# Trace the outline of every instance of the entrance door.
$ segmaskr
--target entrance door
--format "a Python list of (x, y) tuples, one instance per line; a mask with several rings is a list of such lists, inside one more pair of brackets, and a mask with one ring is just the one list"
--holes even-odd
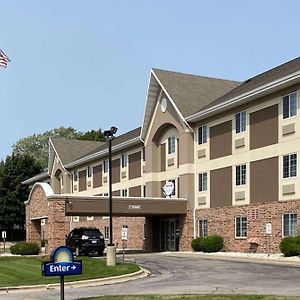
[(160, 245), (161, 251), (178, 251), (178, 239), (179, 237), (177, 233), (178, 232), (177, 228), (178, 220), (176, 219), (162, 219), (160, 222)]

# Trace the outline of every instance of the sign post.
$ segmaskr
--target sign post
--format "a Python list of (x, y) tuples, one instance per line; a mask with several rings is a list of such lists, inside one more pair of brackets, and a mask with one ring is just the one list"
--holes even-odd
[(42, 276), (60, 276), (60, 300), (64, 300), (64, 276), (69, 275), (77, 275), (82, 274), (82, 261), (80, 260), (74, 261), (73, 251), (70, 247), (64, 246), (60, 246), (53, 250), (51, 256), (51, 261), (42, 262)]
[(2, 231), (2, 236), (4, 247), (4, 253), (6, 249), (5, 250), (5, 245), (6, 235), (7, 237), (6, 231)]
[(270, 249), (270, 236), (272, 233), (272, 223), (266, 223), (266, 227), (267, 243), (267, 252), (268, 258), (270, 254), (269, 255)]
[(129, 240), (128, 239), (128, 226), (126, 225), (124, 225), (121, 230), (122, 247), (123, 249), (123, 264), (125, 260), (125, 241)]

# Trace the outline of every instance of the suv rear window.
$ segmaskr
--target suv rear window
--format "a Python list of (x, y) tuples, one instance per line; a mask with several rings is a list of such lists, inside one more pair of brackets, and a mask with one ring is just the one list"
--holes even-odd
[(90, 237), (93, 236), (100, 236), (100, 231), (97, 229), (85, 229), (84, 231), (83, 229), (83, 234)]

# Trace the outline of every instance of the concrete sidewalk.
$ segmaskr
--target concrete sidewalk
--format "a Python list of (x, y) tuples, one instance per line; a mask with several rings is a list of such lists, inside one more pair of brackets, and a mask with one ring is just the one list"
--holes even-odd
[(267, 263), (272, 264), (277, 264), (288, 265), (298, 267), (300, 267), (300, 256), (286, 257), (282, 254), (270, 254), (270, 255), (263, 253), (250, 253), (228, 252), (224, 252), (208, 253), (200, 252), (188, 251), (186, 252), (164, 252), (161, 254), (167, 255), (184, 257), (191, 256), (198, 257), (202, 259), (223, 260), (229, 260), (239, 262)]

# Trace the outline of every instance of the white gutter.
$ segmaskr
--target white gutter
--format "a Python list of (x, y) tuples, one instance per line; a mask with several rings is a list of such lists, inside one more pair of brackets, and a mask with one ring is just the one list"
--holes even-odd
[(215, 113), (219, 110), (228, 108), (233, 105), (243, 101), (247, 99), (248, 98), (258, 96), (262, 93), (270, 90), (297, 79), (300, 79), (300, 71), (294, 73), (277, 80), (259, 87), (253, 90), (247, 92), (243, 94), (216, 105), (205, 110), (201, 111), (186, 118), (187, 121), (190, 122), (197, 121), (203, 118), (207, 117), (207, 115)]
[[(84, 163), (91, 160), (102, 157), (103, 156), (108, 153), (108, 148), (98, 152), (82, 158), (72, 162), (65, 165), (65, 168), (71, 168)], [(139, 135), (138, 137), (132, 139), (128, 141), (126, 141), (120, 144), (118, 144), (112, 147), (112, 151), (116, 151), (125, 147), (131, 146), (139, 142), (143, 142), (142, 141)]]

